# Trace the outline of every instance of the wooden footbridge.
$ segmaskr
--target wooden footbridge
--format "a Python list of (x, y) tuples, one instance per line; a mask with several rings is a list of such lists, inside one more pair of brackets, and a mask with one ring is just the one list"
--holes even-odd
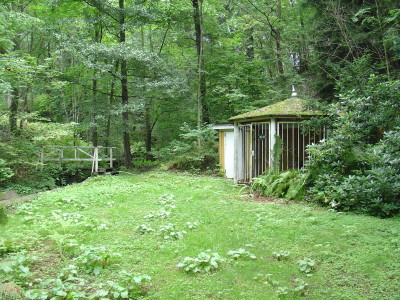
[(92, 162), (92, 166), (91, 171), (93, 175), (99, 173), (99, 162), (105, 161), (108, 162), (110, 169), (113, 169), (113, 162), (117, 159), (113, 155), (113, 151), (117, 147), (89, 146), (46, 146), (42, 148), (41, 157), (41, 163), (43, 164), (47, 161), (70, 162)]

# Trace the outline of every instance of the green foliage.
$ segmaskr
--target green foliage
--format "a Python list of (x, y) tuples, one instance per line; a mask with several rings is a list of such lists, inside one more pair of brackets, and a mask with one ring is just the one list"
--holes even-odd
[(82, 269), (87, 273), (97, 275), (107, 266), (111, 263), (112, 259), (118, 256), (120, 256), (119, 253), (110, 252), (104, 247), (93, 247), (81, 246), (82, 254), (77, 257), (77, 261)]
[(181, 231), (180, 232), (175, 224), (168, 223), (170, 224), (160, 226), (159, 230), (159, 234), (166, 240), (170, 239), (174, 240), (178, 240), (183, 239), (184, 236), (187, 232), (183, 230)]
[(8, 239), (3, 239), (5, 238), (0, 237), (0, 257), (1, 257), (6, 254), (10, 252), (13, 252), (17, 248), (14, 244), (14, 242)]
[(301, 278), (298, 278), (294, 279), (294, 281), (295, 285), (293, 289), (294, 293), (304, 296), (307, 288), (308, 288), (309, 285), (303, 280)]
[(186, 222), (186, 224), (185, 224), (188, 229), (190, 230), (198, 228), (198, 222)]
[[(302, 203), (284, 205), (246, 201), (240, 195), (240, 188), (221, 178), (202, 176), (194, 176), (183, 173), (153, 171), (135, 175), (99, 176), (78, 184), (39, 194), (34, 200), (15, 207), (20, 214), (12, 215), (7, 226), (0, 226), (0, 237), (4, 239), (7, 251), (1, 258), (1, 262), (8, 263), (11, 259), (10, 253), (26, 249), (29, 254), (39, 257), (29, 267), (31, 275), (23, 286), (26, 294), (23, 299), (47, 299), (65, 293), (79, 299), (113, 299), (113, 292), (123, 293), (123, 270), (151, 274), (154, 279), (150, 285), (144, 283), (141, 287), (144, 294), (133, 298), (148, 298), (173, 299), (192, 299), (203, 295), (203, 291), (215, 290), (219, 298), (252, 299), (264, 298), (273, 299), (277, 297), (278, 288), (285, 288), (287, 293), (283, 298), (296, 299), (305, 294), (307, 298), (340, 298), (359, 299), (368, 297), (376, 299), (397, 298), (396, 289), (399, 284), (400, 255), (398, 234), (400, 227), (399, 218), (381, 219), (360, 215), (338, 213), (332, 210), (321, 209)], [(257, 255), (258, 260), (243, 258), (229, 259), (230, 263), (218, 264), (217, 272), (206, 273), (199, 277), (190, 275), (174, 266), (186, 256), (193, 257), (210, 246), (218, 247), (218, 253), (224, 253), (224, 259), (228, 251), (243, 248)], [(142, 216), (167, 205), (176, 206), (169, 219), (155, 218), (146, 224), (158, 231), (161, 225), (174, 224), (180, 232), (183, 228), (188, 231), (183, 240), (165, 241), (155, 233), (140, 236), (135, 230), (143, 221)], [(86, 272), (77, 259), (83, 252), (80, 248), (82, 244), (92, 247), (105, 247), (105, 253), (116, 252), (121, 253), (121, 258), (113, 259), (97, 276)], [(317, 263), (317, 271), (310, 277), (299, 271), (297, 261), (306, 255)], [(80, 220), (94, 219), (99, 223), (107, 223), (110, 230), (87, 230), (85, 225), (69, 225)], [(271, 252), (290, 249), (291, 253), (288, 259), (278, 260)], [(1, 281), (12, 282), (11, 278), (0, 271)], [(194, 224), (193, 220), (199, 220), (198, 228), (189, 232), (188, 228)], [(25, 217), (37, 218), (28, 224), (22, 222)], [(253, 280), (257, 273), (274, 274), (260, 276), (259, 280)], [(241, 283), (232, 285), (235, 280)]]
[[(181, 129), (180, 139), (172, 142), (168, 147), (161, 150), (156, 154), (161, 160), (167, 161), (171, 169), (194, 171), (198, 171), (215, 170), (217, 167), (218, 158), (216, 138), (216, 133), (210, 125), (201, 127), (200, 129), (191, 129), (188, 124), (184, 124), (180, 129)], [(198, 140), (200, 141), (200, 145), (198, 144)]]
[(13, 283), (0, 283), (0, 299), (7, 300), (22, 300), (23, 298), (23, 292), (21, 288)]
[(32, 274), (30, 270), (29, 266), (37, 257), (29, 255), (24, 252), (20, 252), (10, 256), (7, 261), (0, 264), (0, 270), (3, 272), (0, 275), (4, 279), (12, 280), (17, 283), (26, 284), (28, 279)]
[(273, 164), (271, 172), (278, 173), (280, 168), (282, 151), (283, 151), (283, 142), (281, 137), (276, 135), (275, 138), (275, 144), (273, 148)]
[(220, 266), (225, 260), (216, 252), (212, 253), (210, 249), (205, 252), (201, 252), (198, 256), (193, 258), (189, 257), (185, 257), (183, 261), (176, 266), (182, 269), (188, 273), (206, 273), (217, 270)]
[(319, 145), (309, 146), (309, 161), (306, 166), (308, 191), (308, 198), (329, 205), (337, 210), (362, 212), (381, 217), (390, 217), (400, 212), (400, 186), (399, 181), (400, 175), (399, 152), (400, 137), (399, 129), (396, 125), (400, 121), (397, 112), (400, 108), (400, 81), (379, 83), (373, 77), (365, 90), (368, 96), (362, 97), (355, 97), (355, 90), (339, 104), (333, 106), (338, 115), (334, 125), (335, 129), (332, 133), (332, 137)]
[(280, 250), (282, 251), (277, 251), (273, 252), (274, 257), (278, 260), (281, 261), (279, 260), (284, 260), (288, 258), (291, 252), (286, 250)]
[(132, 162), (135, 168), (139, 168), (139, 169), (143, 168), (154, 167), (159, 165), (160, 163), (159, 161), (147, 160), (149, 159), (141, 158), (135, 158), (137, 159), (133, 159)]
[(313, 259), (309, 258), (302, 258), (304, 259), (300, 259), (297, 263), (300, 271), (306, 273), (307, 275), (311, 275), (311, 274), (315, 269), (315, 262)]
[[(354, 88), (363, 89), (367, 84), (369, 74), (380, 74), (388, 80), (392, 78), (398, 78), (399, 72), (398, 64), (399, 60), (398, 51), (398, 35), (394, 33), (398, 31), (399, 18), (397, 1), (393, 0), (383, 1), (366, 1), (312, 0), (307, 0), (303, 3), (312, 9), (309, 18), (312, 32), (316, 38), (310, 39), (315, 48), (314, 56), (319, 62), (314, 66), (310, 66), (312, 79), (319, 96), (331, 102), (336, 91), (344, 92)], [(343, 24), (346, 24), (346, 31), (343, 31)]]
[[(0, 204), (0, 225), (4, 225), (7, 224), (8, 220), (8, 219), (4, 206)], [(1, 249), (0, 252), (1, 254)], [(1, 248), (1, 244), (0, 246)]]
[(165, 207), (167, 207), (173, 205), (175, 202), (174, 195), (172, 194), (162, 194), (158, 199), (159, 201), (157, 202)]
[(59, 234), (56, 230), (53, 234), (49, 235), (49, 239), (55, 243), (56, 249), (61, 255), (68, 257), (72, 257), (76, 255), (79, 250), (79, 245), (76, 239), (73, 238), (74, 236), (70, 234)]
[(302, 200), (304, 195), (305, 188), (304, 183), (304, 175), (301, 171), (297, 170), (286, 170), (276, 173), (272, 170), (269, 170), (266, 174), (262, 175), (255, 179), (252, 185), (252, 190), (257, 191), (264, 195), (268, 197), (272, 196), (283, 197), (289, 199)]
[(235, 260), (242, 259), (246, 259), (246, 258), (250, 259), (254, 259), (258, 258), (252, 253), (243, 248), (240, 248), (236, 250), (232, 250), (228, 251), (227, 255), (233, 259)]
[[(18, 191), (22, 194), (36, 193), (44, 190), (53, 189), (58, 186), (62, 186), (77, 181), (81, 181), (91, 175), (86, 171), (82, 171), (82, 163), (70, 163), (63, 165), (52, 162), (46, 162), (44, 166), (40, 164), (40, 155), (43, 146), (50, 145), (71, 145), (75, 142), (82, 143), (79, 139), (74, 138), (74, 133), (75, 123), (64, 124), (52, 123), (26, 122), (24, 130), (19, 136), (9, 137), (0, 142), (0, 185), (4, 179), (8, 179), (6, 188), (9, 190), (13, 189)], [(9, 168), (5, 167), (4, 161), (6, 161)]]
[(47, 280), (41, 281), (39, 285), (32, 289), (26, 290), (25, 295), (26, 299), (30, 299), (34, 300), (39, 299), (72, 299), (86, 299), (86, 293), (82, 289), (86, 282), (86, 281), (78, 276), (78, 268), (74, 265), (69, 265), (61, 270), (57, 278), (51, 278)]
[(123, 271), (122, 274), (122, 280), (117, 283), (113, 281), (108, 282), (109, 289), (106, 290), (104, 289), (99, 290), (87, 299), (111, 299), (115, 300), (120, 299), (138, 299), (146, 295), (148, 288), (148, 284), (151, 280), (151, 277), (145, 274), (136, 274)]
[(156, 231), (148, 225), (144, 224), (140, 224), (142, 225), (139, 225), (137, 229), (139, 233), (143, 235), (144, 234), (150, 233)]
[(5, 160), (1, 159), (0, 160), (0, 183), (7, 180), (13, 176), (14, 174), (11, 168), (7, 167), (6, 164)]

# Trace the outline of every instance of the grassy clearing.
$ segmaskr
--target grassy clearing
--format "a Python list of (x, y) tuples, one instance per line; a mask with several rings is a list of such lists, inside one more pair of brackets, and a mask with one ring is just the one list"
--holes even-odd
[[(304, 297), (311, 299), (400, 299), (400, 218), (382, 220), (371, 217), (338, 213), (303, 204), (261, 203), (247, 201), (239, 194), (240, 188), (223, 179), (153, 172), (134, 176), (96, 177), (84, 183), (41, 194), (38, 199), (18, 207), (16, 215), (10, 215), (7, 226), (0, 226), (0, 250), (2, 267), (13, 260), (13, 254), (4, 252), (26, 250), (24, 256), (36, 256), (35, 260), (26, 263), (30, 270), (25, 277), (8, 272), (0, 275), (3, 281), (18, 283), (25, 289), (40, 289), (40, 283), (58, 276), (62, 269), (71, 265), (77, 266), (75, 278), (63, 281), (63, 290), (81, 290), (83, 299), (100, 290), (111, 290), (106, 281), (123, 282), (121, 270), (150, 275), (152, 280), (139, 285), (147, 299), (273, 299), (278, 297), (292, 299)], [(186, 257), (194, 257), (209, 248), (227, 260), (213, 272), (197, 274), (187, 273), (176, 266)], [(98, 252), (111, 255), (95, 270), (82, 262), (82, 245), (89, 247), (106, 247)], [(314, 265), (308, 273), (300, 271), (298, 261), (304, 259)], [(229, 258), (228, 251), (241, 249), (237, 259)], [(58, 288), (56, 282), (47, 285), (47, 290)], [(245, 257), (247, 253), (255, 254), (256, 259)]]

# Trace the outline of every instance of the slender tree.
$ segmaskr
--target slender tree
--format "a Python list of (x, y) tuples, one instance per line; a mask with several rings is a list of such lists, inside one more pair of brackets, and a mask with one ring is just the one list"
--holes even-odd
[[(120, 61), (121, 79), (121, 102), (123, 107), (122, 118), (123, 145), (124, 147), (124, 158), (125, 166), (128, 168), (132, 167), (132, 159), (130, 138), (129, 127), (129, 113), (127, 109), (127, 106), (129, 102), (128, 87), (128, 80), (127, 63), (125, 58), (121, 57)], [(125, 13), (125, 5), (124, 0), (119, 0), (119, 42), (123, 48), (126, 42)]]

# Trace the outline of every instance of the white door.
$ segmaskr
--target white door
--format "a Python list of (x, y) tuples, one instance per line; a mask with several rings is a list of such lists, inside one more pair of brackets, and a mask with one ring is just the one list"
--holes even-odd
[(224, 134), (224, 159), (225, 173), (227, 178), (234, 178), (234, 131), (225, 131)]

